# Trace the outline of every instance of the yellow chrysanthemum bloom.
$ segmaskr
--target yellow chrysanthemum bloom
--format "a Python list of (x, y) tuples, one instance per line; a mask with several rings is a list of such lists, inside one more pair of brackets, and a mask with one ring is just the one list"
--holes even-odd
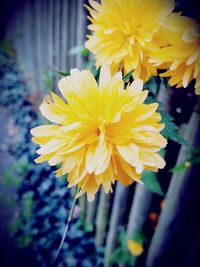
[(174, 8), (174, 4), (173, 0), (121, 0), (101, 0), (101, 3), (91, 0), (89, 0), (91, 7), (86, 6), (90, 13), (89, 19), (92, 23), (88, 27), (92, 32), (92, 34), (88, 36), (88, 40), (85, 45), (89, 50), (95, 54), (97, 67), (101, 66), (106, 63), (110, 65), (113, 71), (116, 71), (120, 68), (126, 74), (134, 69), (133, 78), (139, 78), (146, 81), (153, 75), (157, 75), (157, 68), (148, 61), (151, 52), (160, 49), (160, 41), (156, 35), (159, 30), (161, 22), (171, 13)]
[(153, 53), (150, 61), (162, 69), (169, 69), (160, 75), (163, 77), (170, 77), (169, 84), (172, 86), (176, 85), (177, 88), (183, 87), (187, 87), (189, 82), (196, 78), (195, 85), (195, 93), (200, 95), (200, 25), (196, 24), (196, 20), (183, 16), (178, 13), (172, 13), (163, 23), (163, 27), (162, 31), (168, 45)]
[(132, 240), (128, 240), (128, 248), (132, 255), (135, 256), (139, 256), (144, 252), (144, 248), (143, 248), (142, 244), (141, 244), (137, 242)]
[(77, 197), (87, 192), (88, 200), (92, 201), (101, 184), (106, 192), (112, 191), (112, 184), (117, 180), (123, 184), (128, 185), (135, 181), (140, 181), (141, 174), (145, 169), (156, 171), (165, 166), (165, 161), (158, 153), (160, 149), (166, 146), (166, 140), (159, 132), (164, 128), (164, 124), (160, 123), (162, 117), (156, 111), (158, 107), (158, 103), (150, 104), (143, 104), (147, 96), (147, 91), (142, 91), (143, 83), (141, 80), (136, 80), (124, 90), (124, 85), (121, 71), (111, 77), (109, 66), (101, 67), (99, 86), (96, 82), (91, 72), (87, 70), (80, 71), (76, 69), (71, 70), (71, 75), (60, 80), (58, 84), (59, 89), (67, 102), (65, 102), (52, 92), (52, 100), (46, 98), (40, 107), (40, 110), (44, 117), (54, 123), (54, 125), (44, 125), (32, 129), (33, 141), (41, 146), (36, 152), (41, 155), (36, 159), (36, 164), (47, 160), (50, 165), (62, 163), (61, 167), (57, 172), (57, 176), (68, 173), (68, 177), (69, 187), (77, 185), (81, 189)]

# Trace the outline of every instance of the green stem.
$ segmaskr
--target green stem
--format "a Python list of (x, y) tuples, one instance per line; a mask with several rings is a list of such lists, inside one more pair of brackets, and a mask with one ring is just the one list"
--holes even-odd
[(66, 226), (65, 227), (64, 233), (63, 234), (62, 239), (60, 243), (59, 247), (56, 254), (55, 261), (56, 261), (59, 255), (61, 250), (67, 234), (71, 221), (72, 220), (75, 207), (77, 200), (76, 196), (78, 192), (78, 188), (77, 188), (74, 199), (72, 205), (72, 207), (71, 207), (67, 222)]

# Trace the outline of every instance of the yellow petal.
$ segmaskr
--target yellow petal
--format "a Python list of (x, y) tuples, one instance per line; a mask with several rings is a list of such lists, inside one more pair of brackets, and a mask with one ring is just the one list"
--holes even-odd
[(117, 146), (117, 149), (122, 157), (132, 166), (134, 166), (136, 170), (136, 173), (141, 174), (143, 170), (143, 165), (139, 157), (139, 150), (137, 146), (132, 143), (131, 144), (125, 145)]
[(55, 138), (53, 139), (52, 139), (41, 147), (41, 148), (36, 151), (37, 153), (42, 155), (44, 154), (48, 154), (53, 152), (57, 150), (66, 144), (65, 143), (63, 140), (60, 140)]
[(143, 84), (144, 84), (142, 80), (140, 79), (135, 79), (131, 84), (129, 88), (129, 91), (131, 95), (133, 95), (137, 94), (141, 92), (143, 88)]
[(100, 70), (99, 83), (99, 87), (102, 88), (108, 84), (111, 79), (111, 75), (109, 66), (105, 64), (105, 65), (102, 66)]

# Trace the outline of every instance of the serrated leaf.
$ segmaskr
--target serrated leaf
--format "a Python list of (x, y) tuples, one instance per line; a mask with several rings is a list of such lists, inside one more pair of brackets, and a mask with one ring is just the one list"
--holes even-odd
[(188, 144), (180, 134), (179, 134), (177, 125), (174, 122), (174, 118), (171, 116), (169, 114), (165, 109), (163, 104), (152, 97), (147, 97), (146, 101), (145, 99), (145, 104), (158, 103), (159, 105), (157, 112), (159, 112), (161, 116), (161, 122), (165, 124), (165, 128), (162, 130), (161, 134), (167, 139), (169, 139), (182, 145), (188, 145)]
[(70, 75), (70, 72), (67, 72), (55, 71), (62, 76), (66, 77)]
[(169, 139), (182, 145), (186, 145), (187, 143), (179, 133), (178, 130), (178, 128), (173, 121), (174, 121), (173, 117), (172, 117), (165, 111), (163, 111), (160, 107), (158, 111), (160, 112), (162, 118), (161, 122), (165, 124), (165, 128), (162, 130), (161, 134), (167, 139)]
[(162, 196), (164, 196), (164, 194), (160, 185), (158, 181), (157, 176), (154, 172), (148, 171), (144, 171), (143, 175), (142, 176), (142, 180), (144, 184), (148, 189), (154, 193), (156, 193)]
[(144, 89), (146, 89), (150, 92), (155, 96), (157, 94), (158, 90), (157, 81), (156, 83), (156, 78), (154, 77), (152, 77), (149, 81), (144, 84)]
[(122, 77), (124, 78), (122, 78), (124, 82), (128, 82), (131, 77), (132, 77), (133, 71), (133, 70), (127, 73), (127, 74)]

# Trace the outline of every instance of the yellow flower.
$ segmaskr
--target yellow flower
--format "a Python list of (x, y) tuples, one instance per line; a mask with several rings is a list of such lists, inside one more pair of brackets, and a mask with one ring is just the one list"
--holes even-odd
[(144, 250), (142, 244), (139, 243), (132, 240), (128, 240), (128, 248), (132, 255), (135, 256), (140, 256), (143, 252)]
[(88, 17), (91, 23), (88, 27), (93, 33), (89, 36), (85, 46), (96, 55), (96, 66), (99, 67), (106, 63), (110, 65), (113, 71), (116, 71), (120, 68), (126, 74), (134, 69), (133, 78), (140, 78), (143, 80), (148, 80), (153, 75), (157, 75), (157, 68), (148, 61), (151, 52), (159, 49), (161, 40), (155, 35), (159, 30), (160, 24), (171, 12), (174, 8), (174, 4), (173, 0), (136, 0), (138, 1), (132, 0), (102, 0), (100, 4), (95, 1), (91, 0), (89, 2), (92, 7), (86, 6), (90, 13), (90, 17)]
[(172, 86), (176, 85), (177, 88), (183, 87), (187, 87), (189, 82), (196, 78), (195, 85), (195, 93), (200, 95), (200, 26), (196, 24), (196, 21), (190, 18), (183, 16), (178, 13), (173, 13), (163, 22), (163, 35), (168, 43), (168, 45), (153, 53), (150, 61), (162, 69), (169, 69), (160, 75), (163, 77), (170, 77), (169, 84)]
[(112, 185), (117, 180), (123, 184), (128, 185), (135, 181), (139, 181), (143, 170), (148, 169), (153, 171), (157, 171), (165, 166), (165, 161), (158, 153), (160, 149), (166, 146), (166, 140), (159, 132), (164, 128), (164, 124), (160, 123), (161, 117), (156, 111), (158, 107), (158, 103), (150, 104), (143, 104), (147, 96), (147, 91), (142, 91), (143, 83), (141, 80), (136, 80), (124, 90), (124, 85), (121, 72), (116, 73), (112, 78), (108, 66), (103, 66), (100, 73), (99, 86), (97, 84), (91, 72), (87, 70), (80, 71), (76, 69), (71, 70), (71, 75), (60, 80), (58, 84), (59, 89), (67, 102), (65, 102), (52, 92), (52, 100), (45, 98), (40, 108), (40, 110), (44, 117), (56, 124), (39, 126), (31, 130), (34, 142), (41, 146), (36, 152), (41, 155), (36, 159), (36, 164), (47, 160), (50, 165), (54, 165), (61, 163), (61, 167), (57, 172), (57, 176), (61, 175), (68, 174), (69, 187), (77, 185), (81, 189), (77, 197), (87, 192), (88, 200), (92, 201), (101, 184), (106, 192), (112, 191)]

